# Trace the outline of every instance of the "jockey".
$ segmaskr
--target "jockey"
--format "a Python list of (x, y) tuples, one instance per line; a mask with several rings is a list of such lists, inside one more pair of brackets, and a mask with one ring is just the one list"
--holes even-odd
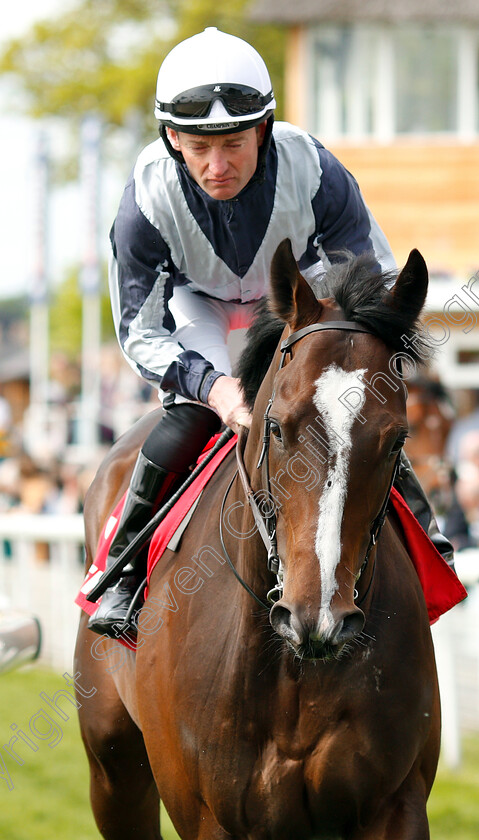
[[(132, 475), (121, 518), (107, 561), (108, 569), (181, 478), (222, 423), (237, 431), (241, 425), (249, 426), (251, 419), (236, 378), (232, 377), (227, 345), (229, 331), (250, 325), (257, 301), (267, 294), (270, 263), (279, 243), (288, 236), (301, 272), (312, 285), (344, 248), (355, 254), (373, 250), (381, 271), (396, 267), (387, 240), (364, 203), (356, 181), (340, 162), (315, 139), (290, 123), (274, 122), (275, 99), (268, 71), (260, 55), (247, 42), (211, 27), (179, 44), (166, 57), (158, 73), (155, 110), (161, 137), (142, 150), (127, 184), (111, 233), (110, 291), (117, 337), (127, 360), (136, 372), (158, 388), (165, 412), (143, 444)], [(140, 556), (125, 570), (116, 585), (106, 591), (88, 626), (99, 633), (115, 636), (144, 573)]]

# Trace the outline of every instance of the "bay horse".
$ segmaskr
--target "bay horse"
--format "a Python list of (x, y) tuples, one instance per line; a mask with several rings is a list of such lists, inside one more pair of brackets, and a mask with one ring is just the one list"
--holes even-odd
[[(205, 488), (177, 550), (167, 550), (151, 574), (148, 598), (139, 615), (137, 655), (114, 640), (92, 634), (81, 619), (75, 661), (81, 731), (90, 765), (92, 809), (99, 829), (106, 840), (160, 840), (159, 803), (160, 796), (182, 840), (423, 840), (429, 838), (426, 802), (435, 777), (440, 741), (440, 706), (433, 648), (424, 596), (395, 515), (385, 510), (396, 462), (407, 433), (405, 388), (397, 371), (402, 335), (418, 339), (417, 321), (427, 293), (427, 268), (419, 252), (413, 251), (391, 290), (369, 254), (340, 263), (327, 271), (324, 297), (318, 301), (299, 271), (287, 240), (279, 246), (271, 267), (270, 317), (262, 316), (253, 330), (240, 370), (246, 397), (253, 405), (252, 428), (239, 434), (237, 454), (226, 457)], [(120, 441), (95, 479), (85, 504), (87, 557), (92, 562), (101, 526), (124, 490), (139, 446), (156, 417), (150, 417)]]
[(453, 466), (446, 454), (447, 443), (455, 418), (455, 413), (449, 393), (440, 381), (422, 373), (407, 379), (408, 400), (407, 409), (409, 436), (405, 446), (405, 452), (425, 492), (439, 515), (446, 515), (452, 503), (453, 484), (452, 479)]

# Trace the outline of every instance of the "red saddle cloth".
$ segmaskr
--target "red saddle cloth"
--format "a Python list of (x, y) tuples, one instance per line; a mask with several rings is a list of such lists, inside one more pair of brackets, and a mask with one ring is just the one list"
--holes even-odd
[[(149, 580), (151, 572), (165, 550), (172, 537), (218, 466), (236, 444), (236, 435), (226, 443), (185, 492), (159, 525), (151, 540), (149, 549), (147, 574)], [(97, 610), (97, 604), (89, 602), (86, 597), (99, 580), (105, 568), (110, 546), (117, 529), (126, 494), (118, 503), (103, 528), (99, 540), (95, 560), (88, 570), (85, 580), (75, 601), (85, 612), (91, 615)], [(210, 440), (198, 461), (199, 463), (216, 442), (220, 435), (217, 435)]]
[[(402, 526), (408, 550), (422, 586), (428, 611), (430, 623), (434, 623), (440, 616), (467, 597), (466, 590), (427, 536), (400, 494), (393, 488), (391, 492), (391, 500)], [(217, 454), (193, 483), (183, 494), (179, 500), (158, 527), (151, 540), (148, 557), (148, 581), (154, 567), (160, 559), (172, 537), (216, 469), (237, 442), (235, 435)], [(97, 605), (86, 600), (86, 596), (98, 581), (105, 567), (110, 545), (116, 531), (124, 501), (124, 496), (113, 511), (101, 532), (96, 557), (86, 576), (84, 583), (75, 601), (84, 611), (91, 615), (95, 612)], [(215, 444), (217, 437), (212, 439), (201, 457)]]

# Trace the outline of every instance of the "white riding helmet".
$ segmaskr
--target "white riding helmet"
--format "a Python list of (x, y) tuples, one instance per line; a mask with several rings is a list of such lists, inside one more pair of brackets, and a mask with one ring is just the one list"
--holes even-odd
[(172, 49), (161, 65), (158, 76), (155, 106), (155, 115), (161, 124), (184, 132), (197, 134), (232, 133), (245, 130), (266, 120), (274, 111), (276, 104), (268, 71), (263, 60), (257, 51), (244, 40), (220, 31), (214, 27), (208, 27), (203, 32), (185, 40)]

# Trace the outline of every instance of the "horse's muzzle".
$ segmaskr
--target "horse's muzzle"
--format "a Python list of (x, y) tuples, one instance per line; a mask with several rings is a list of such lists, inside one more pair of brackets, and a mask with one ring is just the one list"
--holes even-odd
[(364, 613), (357, 607), (337, 611), (333, 621), (323, 629), (318, 629), (317, 624), (300, 617), (300, 611), (293, 608), (282, 599), (272, 607), (270, 614), (270, 621), (273, 628), (279, 635), (286, 640), (296, 653), (300, 655), (302, 659), (326, 659), (339, 656), (345, 645), (361, 634), (365, 623)]

